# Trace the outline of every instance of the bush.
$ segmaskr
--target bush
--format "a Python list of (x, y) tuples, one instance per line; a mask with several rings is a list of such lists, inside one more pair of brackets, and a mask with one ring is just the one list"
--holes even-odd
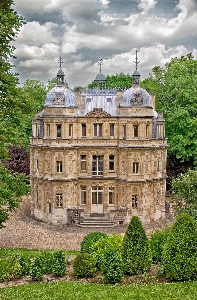
[(22, 255), (19, 259), (19, 262), (22, 268), (22, 276), (27, 275), (29, 275), (31, 265), (31, 261), (28, 257), (24, 257)]
[(10, 276), (12, 268), (11, 267), (11, 259), (0, 259), (0, 282), (9, 281)]
[(30, 272), (29, 273), (31, 280), (36, 281), (41, 281), (43, 276), (43, 263), (41, 257), (37, 256), (39, 257), (36, 257), (30, 268)]
[(60, 276), (60, 277), (65, 275), (66, 271), (66, 264), (65, 255), (63, 251), (57, 251), (53, 253), (53, 258), (52, 271), (55, 276)]
[(91, 248), (92, 254), (96, 259), (98, 268), (100, 269), (103, 257), (104, 254), (106, 250), (113, 249), (120, 253), (121, 253), (122, 249), (123, 238), (121, 235), (115, 234), (114, 235), (106, 236), (106, 237), (99, 240), (93, 244)]
[(190, 280), (197, 279), (197, 230), (196, 225), (192, 217), (186, 214), (180, 214), (177, 218), (175, 222), (172, 227), (166, 243), (165, 243), (162, 255), (162, 261), (164, 268), (164, 273), (166, 277), (172, 280), (177, 281), (186, 281)]
[(170, 232), (170, 228), (168, 227), (167, 227), (161, 231), (157, 230), (151, 235), (151, 239), (150, 243), (152, 255), (152, 259), (154, 263), (159, 264), (157, 263), (161, 263), (163, 247), (167, 240), (167, 238)]
[(73, 270), (74, 276), (80, 278), (80, 277), (84, 278), (89, 277), (94, 277), (95, 274), (97, 270), (96, 265), (96, 260), (91, 254), (87, 253), (80, 253), (73, 261)]
[(99, 240), (108, 236), (104, 233), (100, 232), (92, 232), (85, 236), (81, 244), (81, 252), (83, 253), (87, 253), (91, 254), (92, 252), (92, 245)]
[(140, 220), (137, 216), (133, 216), (131, 219), (123, 239), (123, 248), (122, 255), (124, 266), (124, 272), (127, 274), (134, 275), (141, 274), (148, 271), (150, 269), (152, 261), (152, 257), (149, 240), (148, 239), (146, 235), (145, 231)]
[(109, 249), (104, 252), (102, 261), (101, 266), (101, 271), (104, 277), (104, 280), (110, 283), (116, 283), (120, 281), (123, 277), (124, 273), (123, 266), (123, 262), (121, 257), (118, 251), (114, 249)]

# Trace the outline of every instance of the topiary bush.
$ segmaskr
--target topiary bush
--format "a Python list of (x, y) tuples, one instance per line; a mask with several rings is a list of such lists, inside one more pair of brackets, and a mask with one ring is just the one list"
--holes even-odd
[(23, 256), (22, 255), (19, 259), (19, 262), (22, 268), (22, 276), (29, 275), (31, 265), (31, 261), (30, 258)]
[(166, 277), (174, 281), (186, 281), (190, 280), (197, 279), (197, 230), (196, 225), (192, 217), (187, 214), (180, 214), (177, 218), (171, 229), (170, 233), (164, 246), (162, 257), (162, 263), (164, 267), (164, 273)]
[(96, 264), (96, 260), (91, 254), (87, 253), (80, 253), (73, 261), (73, 273), (75, 277), (79, 278), (94, 277), (94, 276), (96, 273), (97, 269)]
[(103, 257), (104, 254), (106, 250), (113, 249), (120, 253), (121, 253), (122, 249), (123, 238), (121, 235), (115, 234), (113, 235), (107, 236), (104, 238), (98, 240), (97, 242), (93, 243), (91, 248), (92, 254), (96, 259), (97, 263), (98, 269), (100, 269)]
[(152, 259), (155, 264), (161, 263), (162, 257), (162, 253), (165, 242), (166, 244), (167, 238), (170, 232), (170, 228), (168, 227), (167, 227), (162, 230), (163, 231), (156, 230), (151, 236), (150, 244), (151, 248), (152, 255)]
[(125, 274), (135, 275), (140, 274), (146, 272), (150, 269), (152, 261), (152, 257), (149, 240), (148, 239), (146, 235), (145, 231), (140, 220), (137, 216), (133, 216), (131, 219), (123, 239), (123, 246), (122, 255), (124, 266), (124, 270)]
[(109, 249), (104, 252), (103, 257), (101, 264), (101, 271), (103, 275), (104, 280), (109, 283), (116, 283), (120, 281), (123, 277), (124, 273), (124, 270), (122, 258), (120, 254), (117, 250), (113, 249)]
[(34, 261), (31, 265), (29, 274), (32, 281), (41, 281), (43, 276), (43, 274), (42, 259), (40, 257), (36, 257)]
[(53, 260), (52, 269), (52, 273), (56, 276), (60, 276), (60, 277), (65, 275), (66, 271), (66, 264), (65, 253), (62, 251), (55, 251), (53, 254)]
[(92, 252), (92, 245), (99, 240), (108, 236), (104, 233), (100, 232), (93, 232), (91, 233), (90, 233), (84, 237), (83, 241), (81, 243), (81, 252), (83, 253), (87, 253), (91, 254)]

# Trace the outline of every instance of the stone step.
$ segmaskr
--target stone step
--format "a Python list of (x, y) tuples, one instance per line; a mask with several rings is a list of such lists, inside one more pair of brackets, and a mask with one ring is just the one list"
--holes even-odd
[(75, 224), (80, 227), (99, 228), (108, 227), (106, 228), (112, 227), (116, 227), (116, 224), (112, 222), (111, 222), (108, 220), (99, 220), (85, 219), (84, 221), (78, 224)]

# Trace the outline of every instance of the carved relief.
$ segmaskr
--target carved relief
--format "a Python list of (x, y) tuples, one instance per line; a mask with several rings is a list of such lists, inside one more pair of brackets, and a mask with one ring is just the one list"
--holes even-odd
[(86, 117), (88, 117), (101, 118), (106, 117), (111, 117), (111, 116), (110, 114), (106, 112), (101, 110), (98, 108), (96, 109), (95, 107), (94, 111), (90, 111), (90, 112), (86, 114)]
[(57, 93), (55, 98), (53, 100), (53, 104), (56, 105), (64, 105), (65, 101), (65, 100), (62, 94), (58, 93)]

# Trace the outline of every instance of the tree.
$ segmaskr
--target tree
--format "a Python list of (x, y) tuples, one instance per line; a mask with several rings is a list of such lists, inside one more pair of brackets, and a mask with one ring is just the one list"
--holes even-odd
[(187, 170), (189, 171), (184, 174), (182, 174), (172, 180), (172, 187), (171, 192), (172, 190), (171, 198), (170, 202), (171, 201), (174, 214), (177, 215), (181, 213), (187, 213), (197, 220), (197, 170)]
[(24, 23), (22, 17), (17, 16), (17, 12), (12, 9), (11, 6), (14, 2), (11, 0), (6, 0), (0, 2), (0, 18), (1, 22), (0, 39), (0, 105), (0, 158), (1, 158), (7, 155), (6, 149), (7, 145), (17, 142), (18, 138), (18, 128), (17, 126), (20, 122), (20, 114), (16, 97), (18, 93), (17, 84), (18, 80), (15, 73), (11, 72), (12, 66), (9, 61), (10, 58), (13, 57), (14, 47), (10, 43), (14, 40), (22, 25)]
[(17, 75), (11, 71), (12, 66), (8, 60), (15, 55), (13, 55), (14, 47), (10, 44), (15, 38), (21, 27), (24, 22), (22, 18), (18, 16), (16, 11), (10, 7), (14, 2), (11, 0), (6, 0), (0, 2), (0, 18), (1, 22), (0, 39), (0, 228), (2, 228), (3, 224), (8, 218), (10, 212), (17, 208), (21, 196), (28, 193), (29, 187), (26, 183), (26, 177), (22, 174), (13, 173), (5, 169), (2, 163), (2, 160), (8, 157), (8, 146), (21, 143), (21, 125), (23, 128), (23, 112), (26, 108), (20, 97), (20, 90), (17, 86)]
[[(109, 75), (106, 76), (106, 88), (108, 89), (112, 89), (116, 88), (119, 89), (123, 89), (130, 88), (132, 85), (132, 78), (129, 74), (125, 75), (125, 74), (121, 72), (120, 74), (112, 75), (111, 76)], [(88, 84), (88, 88), (91, 89), (95, 87), (95, 85), (94, 81), (90, 84)]]
[(124, 266), (124, 270), (126, 274), (134, 275), (141, 274), (149, 270), (151, 266), (152, 261), (152, 257), (149, 240), (148, 239), (146, 235), (145, 231), (140, 220), (137, 216), (133, 216), (131, 219), (123, 239), (123, 246), (122, 255)]
[(164, 246), (162, 257), (162, 261), (164, 268), (164, 272), (167, 278), (177, 281), (185, 281), (197, 279), (197, 229), (193, 219), (189, 215), (185, 214), (180, 214), (177, 218), (171, 229), (170, 233)]
[(176, 57), (166, 64), (164, 68), (158, 66), (154, 67), (152, 75), (147, 79), (143, 81), (141, 85), (147, 89), (149, 93), (154, 93), (156, 96), (156, 110), (163, 111), (166, 123), (166, 133), (170, 146), (168, 153), (174, 155), (183, 161), (188, 161), (192, 158), (197, 161), (197, 142), (196, 138), (197, 130), (197, 103), (196, 99), (197, 89), (196, 85), (197, 77), (197, 59), (196, 61), (191, 53), (180, 58)]
[(27, 185), (26, 178), (23, 174), (13, 173), (10, 171), (4, 168), (2, 164), (0, 164), (0, 230), (3, 226), (3, 224), (9, 217), (9, 213), (16, 209), (18, 207), (21, 197), (29, 192), (29, 185)]
[(28, 151), (23, 147), (19, 148), (17, 146), (13, 146), (9, 148), (9, 161), (8, 159), (5, 163), (5, 167), (13, 172), (22, 173), (26, 174), (28, 176), (30, 173), (30, 156)]

